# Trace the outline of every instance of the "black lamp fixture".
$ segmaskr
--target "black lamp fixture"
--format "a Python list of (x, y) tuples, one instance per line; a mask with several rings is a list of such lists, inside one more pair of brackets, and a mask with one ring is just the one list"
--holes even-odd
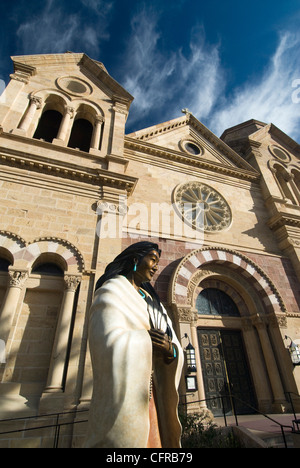
[(300, 365), (300, 346), (293, 341), (289, 336), (285, 335), (285, 340), (289, 338), (291, 342), (289, 346), (288, 345), (288, 350), (290, 354), (292, 362), (295, 365)]
[(196, 364), (195, 349), (190, 342), (189, 336), (185, 333), (183, 338), (189, 339), (188, 340), (189, 342), (185, 349), (186, 353), (187, 365), (188, 371), (189, 373), (197, 371)]

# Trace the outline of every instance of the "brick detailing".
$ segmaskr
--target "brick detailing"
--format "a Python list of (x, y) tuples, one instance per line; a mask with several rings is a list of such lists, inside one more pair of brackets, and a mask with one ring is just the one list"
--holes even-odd
[(11, 258), (14, 268), (19, 267), (31, 269), (37, 259), (43, 254), (50, 254), (45, 256), (45, 262), (49, 261), (57, 256), (60, 265), (67, 272), (71, 272), (78, 273), (83, 271), (85, 267), (83, 257), (78, 249), (74, 245), (67, 241), (59, 238), (51, 237), (44, 237), (36, 239), (31, 242), (27, 242), (18, 236), (6, 231), (0, 231), (0, 248)]
[(287, 311), (282, 298), (275, 285), (267, 275), (254, 261), (242, 254), (233, 250), (221, 248), (207, 247), (193, 251), (184, 257), (178, 266), (173, 277), (171, 295), (171, 302), (181, 306), (191, 306), (188, 302), (188, 290), (189, 280), (195, 272), (205, 265), (212, 263), (217, 264), (223, 264), (241, 274), (255, 289), (259, 293), (261, 297), (267, 313), (272, 311), (276, 313), (282, 312), (286, 313)]

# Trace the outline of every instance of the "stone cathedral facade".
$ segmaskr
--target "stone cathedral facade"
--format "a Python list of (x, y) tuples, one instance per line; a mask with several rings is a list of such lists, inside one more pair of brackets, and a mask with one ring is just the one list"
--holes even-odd
[[(184, 349), (190, 342), (195, 350), (196, 367), (184, 369), (180, 391), (181, 402), (192, 412), (207, 408), (216, 416), (222, 413), (221, 396), (233, 394), (238, 413), (250, 413), (252, 406), (264, 412), (285, 412), (290, 410), (290, 394), (296, 407), (300, 390), (300, 368), (297, 364), (297, 345), (300, 340), (300, 145), (274, 125), (251, 120), (226, 130), (219, 139), (186, 109), (176, 119), (125, 135), (125, 125), (133, 97), (109, 75), (104, 65), (83, 54), (61, 54), (12, 57), (14, 71), (1, 99), (0, 116), (0, 420), (88, 409), (92, 391), (92, 376), (88, 345), (89, 312), (95, 284), (107, 264), (130, 243), (148, 239), (158, 242), (162, 250), (160, 265), (154, 280), (155, 286), (173, 321)], [(69, 444), (78, 447), (85, 430), (78, 425), (69, 436)], [(231, 399), (224, 397), (226, 412), (231, 413)]]

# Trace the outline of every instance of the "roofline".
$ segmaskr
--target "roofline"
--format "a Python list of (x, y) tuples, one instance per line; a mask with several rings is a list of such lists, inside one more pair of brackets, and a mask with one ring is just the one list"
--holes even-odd
[(105, 67), (101, 62), (92, 59), (84, 53), (64, 52), (66, 53), (52, 54), (39, 54), (31, 55), (11, 56), (13, 63), (15, 72), (18, 71), (25, 73), (30, 76), (36, 75), (38, 66), (56, 65), (60, 63), (63, 64), (72, 64), (82, 66), (87, 70), (95, 77), (105, 84), (108, 89), (111, 90), (113, 96), (116, 101), (121, 101), (126, 104), (128, 109), (135, 98), (127, 91), (110, 75)]
[(253, 171), (253, 167), (236, 153), (230, 146), (218, 137), (195, 117), (189, 112), (185, 112), (185, 115), (169, 121), (140, 130), (127, 135), (129, 138), (133, 138), (142, 141), (146, 141), (153, 136), (157, 135), (171, 131), (180, 126), (187, 125), (191, 125), (195, 129), (202, 133), (205, 138), (213, 144), (226, 155), (226, 154), (235, 161), (239, 161), (243, 165), (245, 170)]
[(226, 135), (235, 131), (249, 126), (255, 124), (262, 127), (262, 128), (268, 125), (268, 124), (258, 120), (254, 119), (249, 119), (249, 120), (228, 128), (224, 130), (224, 131), (220, 137), (220, 139), (226, 138), (225, 137)]

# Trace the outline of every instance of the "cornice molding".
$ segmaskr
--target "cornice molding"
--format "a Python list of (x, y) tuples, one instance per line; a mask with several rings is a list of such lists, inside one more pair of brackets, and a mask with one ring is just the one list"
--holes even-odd
[(109, 171), (105, 169), (93, 169), (82, 166), (54, 160), (47, 157), (38, 156), (38, 157), (28, 153), (12, 150), (4, 147), (0, 147), (0, 165), (3, 164), (35, 172), (42, 173), (56, 177), (67, 178), (65, 179), (74, 180), (91, 185), (114, 187), (119, 190), (126, 191), (130, 195), (134, 189), (138, 179), (134, 177)]
[[(231, 176), (237, 178), (255, 182), (259, 180), (260, 176), (257, 171), (249, 166), (250, 169), (244, 169), (232, 166), (226, 166), (220, 163), (211, 161), (198, 156), (196, 157), (191, 156), (182, 152), (166, 148), (127, 136), (125, 136), (125, 150), (138, 152), (150, 156), (154, 156), (166, 161), (172, 161), (189, 166), (197, 167)], [(126, 155), (131, 155), (127, 151)]]
[(188, 125), (201, 135), (219, 151), (238, 165), (242, 165), (244, 169), (254, 173), (256, 173), (255, 169), (229, 146), (204, 125), (195, 117), (191, 113), (187, 112), (185, 116), (157, 125), (132, 133), (127, 136), (130, 138), (141, 141), (145, 141), (156, 136), (173, 131), (180, 127)]
[(285, 226), (300, 227), (300, 213), (299, 215), (295, 215), (281, 212), (271, 218), (267, 223), (271, 230), (275, 230), (281, 227)]

